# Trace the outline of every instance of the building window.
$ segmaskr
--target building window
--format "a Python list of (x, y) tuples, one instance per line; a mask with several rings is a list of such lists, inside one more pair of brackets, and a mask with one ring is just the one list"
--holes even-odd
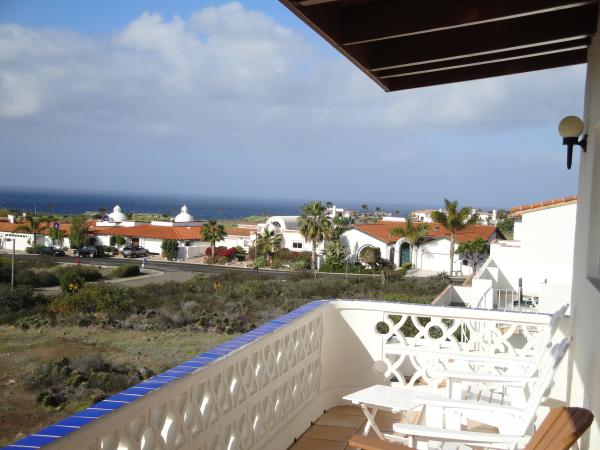
[(292, 245), (293, 248), (296, 249), (302, 249), (303, 247), (303, 246), (302, 242), (293, 242)]

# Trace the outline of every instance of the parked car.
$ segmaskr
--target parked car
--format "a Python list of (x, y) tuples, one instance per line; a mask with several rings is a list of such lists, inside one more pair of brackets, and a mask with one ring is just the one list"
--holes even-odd
[(83, 246), (74, 251), (75, 256), (86, 257), (90, 257), (92, 258), (97, 257), (101, 257), (105, 256), (103, 247), (99, 246)]
[(128, 257), (133, 258), (142, 257), (146, 257), (149, 255), (149, 251), (146, 249), (140, 246), (131, 246), (131, 245), (123, 248), (121, 252), (123, 256), (123, 257), (127, 258)]
[(60, 256), (64, 256), (66, 254), (65, 253), (62, 249), (54, 247), (45, 247), (45, 246), (39, 248), (39, 254), (42, 255)]

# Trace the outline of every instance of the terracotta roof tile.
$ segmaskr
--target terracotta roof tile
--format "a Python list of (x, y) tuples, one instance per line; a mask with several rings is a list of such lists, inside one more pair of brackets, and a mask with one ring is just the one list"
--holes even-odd
[[(398, 241), (399, 237), (393, 237), (390, 232), (394, 228), (404, 228), (406, 222), (401, 222), (381, 221), (374, 224), (362, 224), (354, 225), (354, 228), (380, 240), (389, 244), (393, 244)], [(497, 229), (494, 225), (468, 225), (463, 229), (456, 233), (456, 241), (459, 243), (476, 239), (481, 238), (487, 241)], [(424, 223), (428, 228), (427, 237), (434, 239), (442, 237), (449, 238), (450, 234), (446, 228), (437, 223)]]
[(566, 205), (576, 203), (578, 197), (574, 196), (568, 196), (550, 200), (542, 201), (526, 205), (523, 205), (511, 208), (509, 215), (512, 217), (517, 217), (525, 213)]
[[(11, 222), (0, 221), (0, 232), (15, 232), (16, 229), (21, 226), (27, 226), (27, 223), (9, 223)], [(64, 233), (68, 235), (69, 229), (69, 223), (60, 223), (60, 230)], [(41, 234), (46, 235), (48, 234), (48, 230), (46, 229), (39, 232), (35, 234)], [(28, 234), (22, 231), (19, 233)], [(50, 225), (51, 227), (53, 222), (52, 221)]]
[[(145, 224), (127, 227), (120, 226), (102, 227), (95, 227), (93, 231), (95, 234), (117, 236), (156, 239), (171, 239), (180, 241), (183, 240), (200, 240), (202, 226), (181, 227), (175, 226), (165, 226)], [(233, 227), (225, 227), (226, 234), (233, 236), (249, 236), (253, 231), (252, 229)]]

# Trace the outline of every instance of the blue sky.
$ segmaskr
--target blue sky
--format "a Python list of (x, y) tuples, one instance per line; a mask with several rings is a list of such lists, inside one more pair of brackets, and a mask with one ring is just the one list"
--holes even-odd
[(582, 66), (386, 94), (276, 1), (135, 1), (1, 0), (0, 5), (0, 145), (3, 162), (1, 185), (8, 187), (169, 193), (187, 193), (268, 198), (331, 199), (342, 205), (344, 200), (388, 203), (437, 204), (446, 196), (474, 206), (505, 207), (575, 193), (579, 160), (571, 171), (565, 169), (565, 153), (555, 126), (565, 114), (581, 115), (585, 70)]

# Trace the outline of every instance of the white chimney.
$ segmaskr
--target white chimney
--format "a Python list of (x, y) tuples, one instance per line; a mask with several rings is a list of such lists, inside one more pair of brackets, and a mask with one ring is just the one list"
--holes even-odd
[(11, 214), (9, 214), (7, 218), (8, 218), (8, 222), (11, 223), (15, 223), (15, 216)]

